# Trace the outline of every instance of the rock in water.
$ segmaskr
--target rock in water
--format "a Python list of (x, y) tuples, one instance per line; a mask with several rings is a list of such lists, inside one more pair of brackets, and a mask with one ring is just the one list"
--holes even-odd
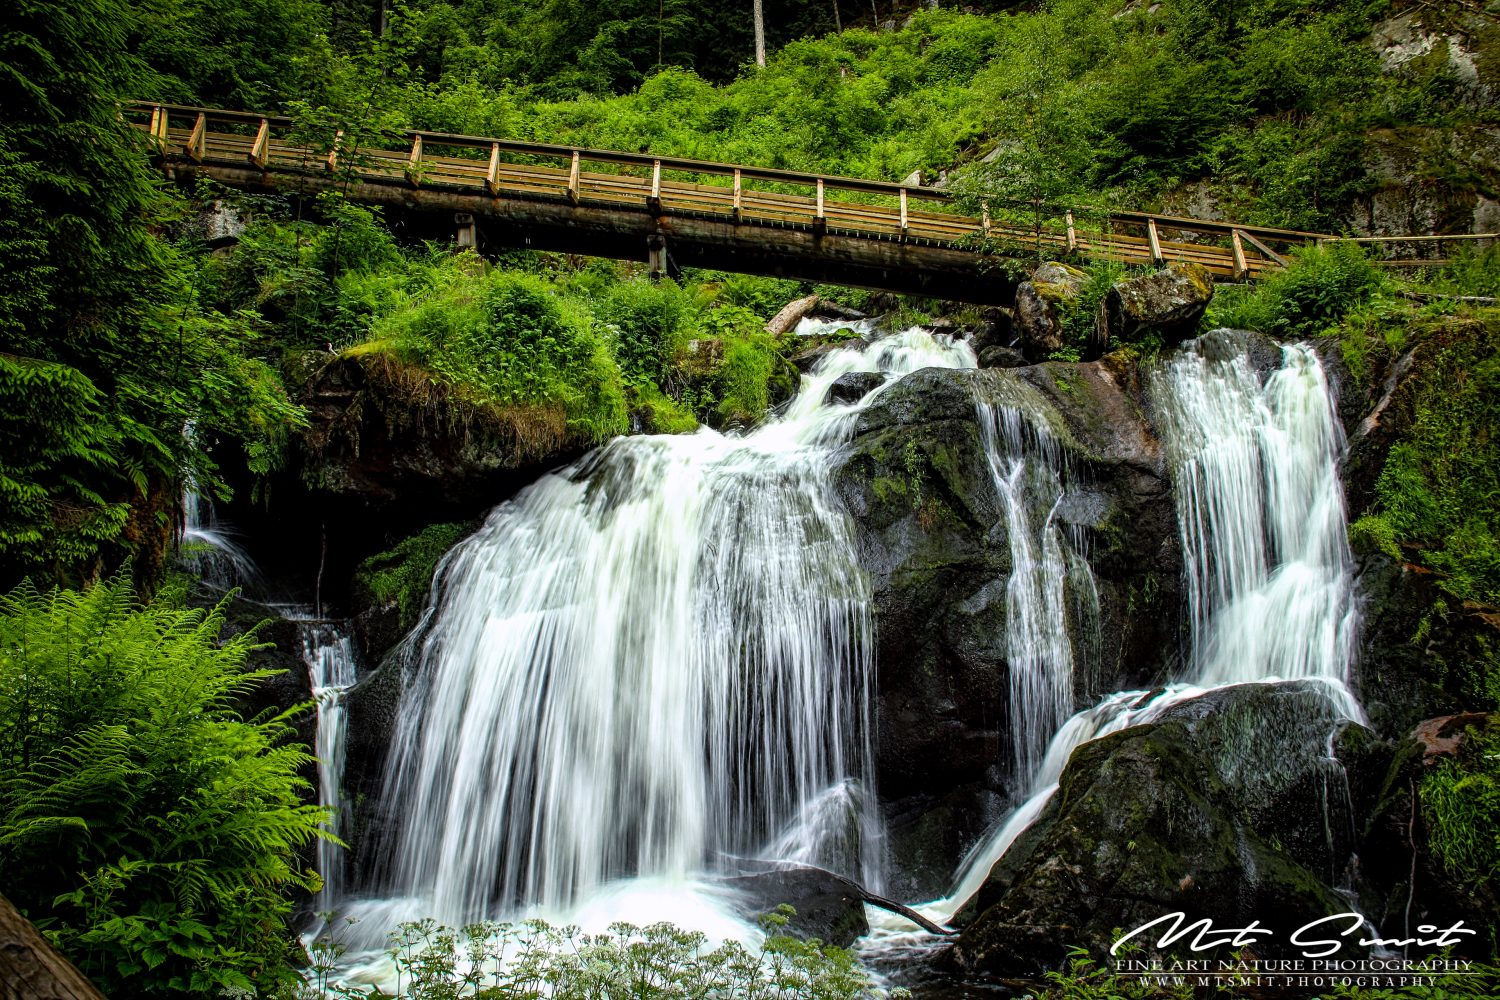
[(862, 895), (857, 885), (828, 871), (813, 867), (796, 867), (724, 879), (721, 884), (736, 892), (742, 912), (750, 918), (773, 912), (782, 904), (790, 905), (795, 911), (783, 931), (799, 938), (815, 939), (840, 947), (848, 947), (869, 931)]
[[(1082, 699), (1155, 682), (1164, 652), (1175, 649), (1180, 570), (1176, 515), (1160, 452), (1142, 414), (1134, 369), (1098, 364), (1048, 363), (1010, 370), (961, 371), (928, 369), (908, 375), (882, 391), (862, 414), (834, 479), (854, 520), (861, 564), (871, 577), (877, 622), (877, 782), (888, 820), (890, 866), (884, 891), (900, 899), (931, 899), (951, 889), (952, 868), (997, 817), (1007, 796), (1024, 793), (996, 763), (1007, 759), (1012, 735), (1008, 723), (1007, 582), (1013, 569), (1008, 524), (989, 466), (976, 400), (1009, 401), (1055, 429), (1058, 446), (1075, 472), (1053, 517), (1088, 550), (1097, 590), (1079, 584), (1071, 593), (1088, 604), (1078, 605), (1076, 680)], [(1051, 507), (1051, 497), (1034, 513), (1038, 525)], [(1089, 609), (1098, 600), (1097, 642)]]
[(1084, 272), (1065, 264), (1050, 261), (1037, 268), (1030, 281), (1021, 283), (1017, 290), (1013, 316), (1014, 332), (1020, 348), (1029, 361), (1039, 362), (1066, 346), (1066, 312), (1077, 300), (1087, 279)]
[(978, 363), (980, 368), (1015, 368), (1027, 366), (1028, 362), (1021, 352), (1013, 348), (997, 346), (989, 346), (980, 351), (978, 355)]
[(1112, 346), (1139, 340), (1145, 333), (1157, 333), (1167, 345), (1174, 345), (1194, 335), (1213, 295), (1214, 289), (1212, 278), (1202, 266), (1194, 263), (1177, 262), (1156, 274), (1126, 279), (1113, 285), (1100, 305), (1091, 350), (1098, 355)]
[[(1253, 945), (1258, 958), (1280, 957), (1295, 952), (1287, 937), (1308, 921), (1349, 911), (1350, 903), (1328, 886), (1341, 878), (1353, 849), (1348, 781), (1342, 764), (1328, 755), (1331, 735), (1356, 726), (1341, 721), (1323, 686), (1314, 682), (1228, 686), (1168, 709), (1156, 720), (1082, 745), (1074, 753), (1049, 804), (994, 867), (982, 890), (960, 916), (959, 958), (969, 966), (993, 972), (1028, 973), (1062, 964), (1068, 946), (1084, 946), (1095, 956), (1106, 954), (1117, 933), (1181, 910), (1186, 923), (1209, 917), (1219, 927), (1247, 927), (1252, 919), (1276, 932)], [(1134, 939), (1151, 956), (1159, 932)], [(1354, 957), (1352, 947), (1337, 957)]]
[(833, 382), (827, 391), (825, 402), (848, 404), (856, 402), (885, 383), (885, 378), (881, 373), (861, 372), (853, 372), (841, 376)]

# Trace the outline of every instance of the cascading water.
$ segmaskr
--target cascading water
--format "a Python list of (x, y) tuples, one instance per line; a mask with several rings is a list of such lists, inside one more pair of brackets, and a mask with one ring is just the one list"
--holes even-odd
[[(333, 809), (333, 817), (327, 828), (337, 836), (342, 832), (346, 805), (342, 791), (346, 754), (347, 722), (344, 701), (344, 693), (358, 678), (352, 638), (345, 629), (330, 621), (304, 620), (299, 623), (303, 647), (303, 658), (309, 670), (309, 677), (317, 711), (315, 750), (318, 766), (319, 805)], [(324, 882), (318, 898), (319, 911), (329, 911), (342, 896), (344, 869), (344, 850), (335, 843), (320, 839), (317, 844), (317, 868)]]
[(190, 566), (195, 575), (215, 589), (228, 590), (235, 587), (261, 591), (264, 583), (259, 570), (253, 559), (235, 539), (233, 533), (219, 523), (211, 501), (197, 493), (193, 482), (189, 479), (182, 498), (183, 518), (179, 557)]
[[(973, 367), (970, 348), (915, 330), (825, 355), (783, 414), (742, 437), (714, 433), (618, 438), (567, 470), (544, 478), (492, 513), (484, 527), (449, 556), (440, 575), (436, 613), (421, 644), (389, 765), (388, 802), (400, 820), (391, 865), (406, 914), (458, 924), (486, 915), (527, 910), (578, 917), (579, 907), (620, 890), (611, 880), (689, 880), (699, 871), (730, 868), (736, 854), (785, 855), (879, 883), (869, 720), (871, 626), (868, 585), (856, 562), (850, 523), (830, 484), (831, 457), (874, 392), (852, 405), (824, 401), (836, 378), (858, 370), (896, 377), (923, 367)], [(671, 912), (676, 920), (686, 913), (680, 891)]]
[(978, 403), (979, 427), (988, 465), (1005, 517), (1012, 567), (1007, 589), (1006, 636), (1010, 683), (1009, 701), (1014, 773), (1022, 787), (1036, 769), (1050, 738), (1073, 711), (1073, 652), (1067, 618), (1066, 588), (1070, 578), (1097, 602), (1091, 570), (1065, 540), (1055, 514), (1063, 493), (1061, 450), (1046, 429), (1029, 420), (1020, 407)]
[[(1150, 386), (1173, 473), (1189, 601), (1192, 680), (1155, 691), (1120, 691), (1063, 721), (1030, 776), (1031, 795), (964, 859), (952, 894), (916, 908), (932, 920), (947, 921), (980, 889), (994, 864), (1046, 806), (1074, 749), (1084, 742), (1155, 719), (1168, 709), (1224, 685), (1299, 679), (1323, 682), (1334, 716), (1357, 720), (1363, 714), (1346, 686), (1358, 624), (1338, 462), (1344, 444), (1330, 386), (1315, 351), (1303, 344), (1283, 347), (1281, 366), (1262, 382), (1234, 334), (1219, 332), (1188, 345), (1155, 373)], [(1055, 711), (1049, 695), (1066, 690), (1037, 678), (1039, 668), (1072, 677), (1065, 656), (1066, 622), (1057, 610), (1056, 560), (1015, 557), (1010, 593), (1045, 597), (1032, 607), (1055, 609), (1043, 616), (1012, 613), (1009, 628), (1023, 630), (1037, 645), (1023, 654), (1013, 687)], [(912, 939), (906, 921), (870, 910), (877, 937), (867, 946), (877, 954), (931, 943)], [(1015, 493), (1003, 472), (1014, 467), (1016, 450), (1002, 435), (988, 437), (998, 492), (1007, 504)], [(1037, 657), (1036, 649), (1049, 650), (1050, 667)], [(1057, 631), (1038, 636), (1036, 625)]]

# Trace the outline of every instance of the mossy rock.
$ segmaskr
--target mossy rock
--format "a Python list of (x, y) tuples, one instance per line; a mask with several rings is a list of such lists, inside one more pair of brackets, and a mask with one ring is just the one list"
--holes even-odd
[(870, 574), (876, 618), (878, 784), (887, 813), (893, 862), (888, 878), (893, 892), (913, 899), (946, 891), (948, 873), (935, 873), (923, 843), (935, 837), (961, 857), (992, 817), (995, 802), (1025, 790), (1010, 787), (1013, 777), (1000, 766), (1010, 745), (1006, 621), (1011, 556), (1007, 523), (984, 449), (978, 403), (1020, 409), (1041, 426), (1064, 458), (1066, 490), (1055, 514), (1073, 538), (1081, 538), (1096, 571), (1100, 631), (1077, 627), (1076, 697), (1085, 704), (1102, 692), (1156, 681), (1167, 670), (1165, 653), (1178, 648), (1174, 627), (1180, 571), (1175, 514), (1160, 455), (1137, 398), (1140, 382), (1133, 368), (1048, 363), (1015, 370), (922, 370), (887, 386), (861, 414), (833, 479), (854, 520), (862, 567)]
[[(1254, 919), (1276, 933), (1255, 943), (1257, 958), (1289, 956), (1288, 933), (1310, 920), (1348, 911), (1348, 902), (1332, 889), (1355, 847), (1350, 837), (1327, 837), (1325, 788), (1335, 765), (1326, 758), (1329, 738), (1341, 725), (1320, 683), (1227, 687), (1168, 710), (1153, 723), (1130, 728), (1078, 747), (1065, 769), (1058, 790), (1035, 823), (1013, 844), (964, 913), (957, 955), (968, 967), (998, 974), (1031, 974), (1063, 964), (1067, 946), (1082, 945), (1095, 957), (1106, 954), (1119, 928), (1129, 929), (1179, 910), (1191, 921), (1208, 918), (1222, 927), (1245, 927)], [(1140, 940), (1147, 957), (1161, 954), (1152, 942)]]

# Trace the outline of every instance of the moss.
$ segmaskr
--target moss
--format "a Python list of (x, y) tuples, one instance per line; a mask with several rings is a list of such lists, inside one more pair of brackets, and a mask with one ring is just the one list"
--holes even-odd
[(430, 525), (386, 551), (367, 558), (355, 572), (355, 594), (375, 605), (396, 605), (402, 633), (414, 627), (424, 608), (438, 562), (459, 541), (474, 529), (474, 523), (440, 523)]
[(1376, 483), (1376, 521), (1365, 517), (1356, 523), (1361, 536), (1388, 552), (1396, 549), (1411, 553), (1412, 561), (1441, 574), (1441, 588), (1458, 598), (1500, 605), (1500, 442), (1500, 310), (1491, 309), (1471, 317), (1459, 318), (1419, 331), (1422, 353), (1410, 386), (1410, 426), (1391, 449)]
[(1443, 761), (1423, 774), (1419, 790), (1430, 851), (1450, 876), (1471, 892), (1491, 882), (1500, 872), (1500, 724), (1490, 722), (1482, 727), (1469, 727), (1456, 758)]
[(633, 413), (640, 418), (642, 429), (650, 433), (667, 434), (689, 433), (699, 428), (699, 422), (690, 409), (682, 403), (667, 396), (654, 384), (649, 382), (632, 386), (630, 392)]

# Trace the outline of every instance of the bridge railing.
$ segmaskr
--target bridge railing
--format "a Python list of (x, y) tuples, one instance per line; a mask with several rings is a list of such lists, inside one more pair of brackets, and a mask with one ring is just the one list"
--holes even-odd
[[(336, 126), (314, 127), (285, 116), (137, 101), (124, 107), (125, 118), (151, 135), (162, 154), (196, 160), (254, 166), (265, 172), (338, 173), (378, 182), (484, 191), (494, 197), (564, 199), (575, 205), (646, 207), (657, 214), (707, 215), (750, 224), (800, 228), (868, 238), (979, 250), (1026, 251), (1045, 256), (1115, 259), (1132, 265), (1184, 260), (1199, 262), (1221, 277), (1245, 278), (1286, 264), (1289, 248), (1339, 239), (1326, 234), (1153, 214), (979, 199), (979, 216), (965, 214), (976, 202), (938, 188), (654, 154), (409, 129), (359, 137), (358, 145)], [(1362, 239), (1366, 243), (1395, 246), (1397, 241)]]

